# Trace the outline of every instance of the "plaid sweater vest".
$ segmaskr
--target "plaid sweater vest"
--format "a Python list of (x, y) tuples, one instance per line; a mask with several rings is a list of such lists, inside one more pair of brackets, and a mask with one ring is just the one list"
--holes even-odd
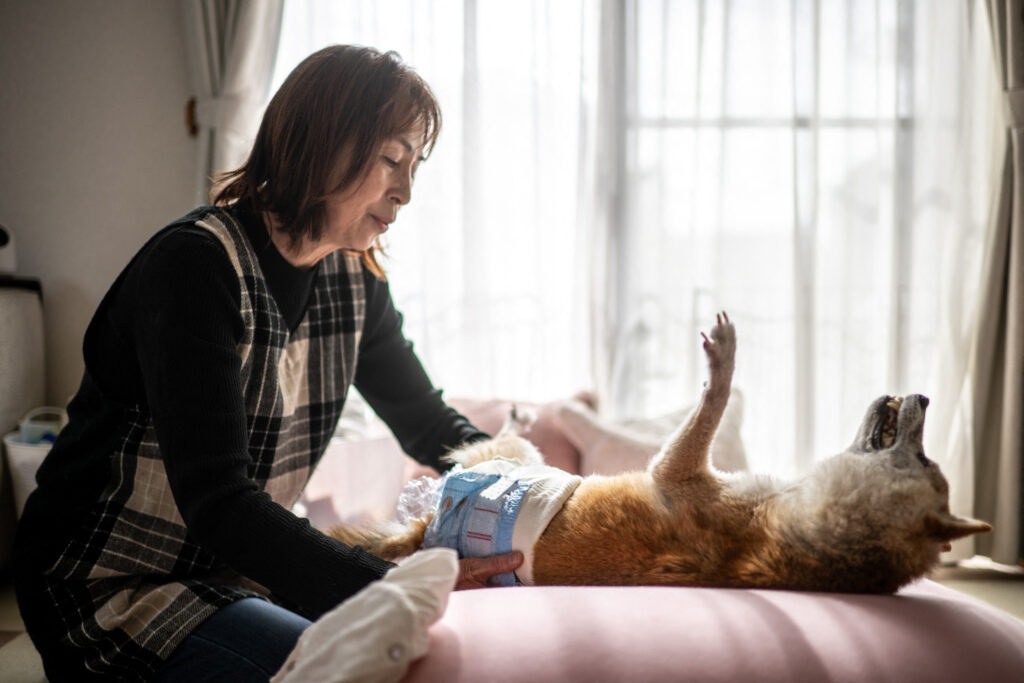
[[(143, 408), (136, 406), (112, 458), (123, 477), (111, 485), (93, 507), (86, 533), (71, 542), (47, 574), (64, 580), (51, 583), (66, 609), (68, 632), (69, 642), (87, 651), (88, 668), (103, 674), (132, 679), (155, 670), (200, 623), (220, 607), (244, 597), (263, 596), (266, 590), (232, 571), (189, 538), (171, 493), (151, 420)], [(251, 479), (275, 501), (288, 509), (294, 504), (330, 440), (355, 373), (357, 351), (364, 321), (365, 297), (362, 268), (358, 256), (336, 252), (322, 260), (307, 314), (291, 335), (271, 296), (248, 238), (229, 212), (204, 206), (170, 226), (193, 223), (213, 233), (224, 246), (240, 282), (244, 336), (239, 344), (248, 428)]]

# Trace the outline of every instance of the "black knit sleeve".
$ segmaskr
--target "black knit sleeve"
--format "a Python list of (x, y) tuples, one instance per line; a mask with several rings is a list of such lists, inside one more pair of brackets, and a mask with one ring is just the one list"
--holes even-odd
[(239, 356), (236, 349), (244, 328), (239, 314), (240, 284), (222, 246), (211, 234), (178, 233), (157, 243), (124, 284), (138, 296), (130, 322), (147, 405), (152, 416), (171, 491), (191, 537), (238, 572), (263, 585), (295, 609), (313, 619), (382, 575), (393, 565), (362, 550), (332, 540), (270, 499), (247, 475), (250, 462)]
[(440, 470), (448, 469), (449, 465), (442, 463), (439, 458), (450, 450), (468, 442), (491, 438), (475, 427), (467, 419), (444, 402), (441, 391), (433, 385), (415, 352), (412, 343), (403, 335), (401, 314), (395, 308), (386, 282), (380, 281), (364, 270), (367, 296), (366, 321), (360, 343), (355, 385), (369, 404), (390, 428), (406, 452), (420, 462)]

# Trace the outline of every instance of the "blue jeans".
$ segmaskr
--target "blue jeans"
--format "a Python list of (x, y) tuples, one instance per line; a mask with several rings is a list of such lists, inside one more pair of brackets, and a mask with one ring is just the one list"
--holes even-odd
[(245, 598), (223, 608), (207, 619), (175, 650), (154, 679), (161, 682), (182, 681), (217, 681), (229, 682), (268, 681), (282, 666), (302, 633), (312, 622), (286, 609), (256, 598)]

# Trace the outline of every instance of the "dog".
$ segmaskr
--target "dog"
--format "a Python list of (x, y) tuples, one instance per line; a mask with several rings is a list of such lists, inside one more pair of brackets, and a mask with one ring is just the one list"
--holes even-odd
[[(765, 588), (887, 594), (928, 573), (955, 539), (992, 530), (986, 522), (951, 515), (948, 505), (948, 484), (937, 464), (925, 457), (922, 440), (927, 398), (921, 395), (883, 396), (872, 402), (849, 449), (820, 462), (803, 478), (790, 482), (746, 472), (720, 473), (709, 463), (709, 449), (729, 398), (736, 347), (735, 327), (723, 311), (703, 343), (709, 374), (697, 408), (651, 460), (645, 471), (581, 478), (555, 471), (556, 486), (543, 484), (543, 457), (530, 443), (510, 432), (454, 451), (448, 457), (457, 465), (442, 483), (436, 510), (398, 530), (338, 525), (327, 532), (335, 538), (394, 561), (428, 545), (457, 545), (462, 556), (477, 556), (519, 549), (526, 555), (525, 566), (516, 572), (515, 582), (555, 585), (662, 585)], [(535, 526), (524, 534), (502, 532), (501, 522), (487, 522), (502, 508), (518, 508)], [(541, 488), (540, 505), (525, 502), (524, 492)], [(459, 515), (471, 507), (485, 517), (482, 523)], [(475, 478), (467, 488), (459, 476)], [(476, 496), (465, 493), (476, 485)], [(512, 498), (497, 495), (512, 490)]]

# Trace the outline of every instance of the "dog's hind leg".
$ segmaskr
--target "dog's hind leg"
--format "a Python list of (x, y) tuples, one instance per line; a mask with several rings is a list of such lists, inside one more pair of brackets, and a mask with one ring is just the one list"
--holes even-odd
[(688, 419), (670, 438), (651, 462), (649, 469), (658, 487), (663, 490), (698, 474), (708, 472), (710, 446), (729, 399), (736, 347), (735, 330), (727, 315), (723, 312), (717, 316), (716, 325), (711, 329), (710, 338), (702, 333), (704, 349), (708, 360), (709, 376), (697, 408)]

